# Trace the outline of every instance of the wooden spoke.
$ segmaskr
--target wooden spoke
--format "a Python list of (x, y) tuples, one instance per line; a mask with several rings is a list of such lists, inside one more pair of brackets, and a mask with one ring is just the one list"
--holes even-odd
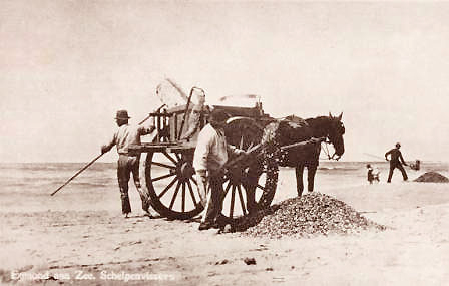
[(251, 141), (251, 143), (247, 150), (249, 150), (254, 147), (254, 141)]
[(153, 182), (161, 180), (169, 177), (177, 175), (175, 174), (177, 173), (172, 173), (170, 174), (165, 175), (152, 179), (151, 178), (151, 182)]
[(151, 204), (156, 212), (169, 219), (179, 219), (183, 220), (193, 218), (203, 210), (203, 206), (200, 204), (195, 187), (192, 182), (196, 182), (190, 176), (184, 177), (188, 172), (181, 173), (181, 163), (185, 165), (188, 169), (192, 163), (192, 157), (190, 153), (174, 152), (170, 152), (163, 148), (152, 153), (148, 153), (145, 159), (139, 166), (139, 174), (142, 184), (142, 188), (145, 187), (151, 199)]
[(185, 184), (183, 181), (182, 186), (182, 194), (181, 199), (182, 199), (181, 203), (182, 201), (181, 206), (181, 211), (184, 212), (185, 210)]
[(198, 186), (197, 182), (196, 181), (192, 176), (190, 179), (191, 180), (192, 180), (195, 185)]
[(186, 182), (189, 190), (190, 195), (195, 206), (197, 205), (197, 204), (192, 188), (190, 181), (188, 181)]
[(158, 196), (159, 199), (172, 187), (177, 180), (176, 176), (165, 188)]
[(174, 203), (178, 192), (179, 190), (179, 186), (180, 188), (181, 183), (182, 182), (178, 181), (175, 191), (170, 203), (169, 208), (170, 209), (172, 209)]
[(156, 162), (151, 162), (152, 165), (157, 165), (155, 166), (163, 167), (169, 169), (173, 169), (177, 168), (175, 166), (171, 166), (164, 164)]
[(231, 182), (229, 182), (224, 193), (224, 196), (222, 197), (226, 197), (232, 185)]
[(241, 187), (242, 186), (238, 185), (238, 189), (239, 195), (240, 200), (242, 209), (244, 215), (248, 214), (247, 213), (244, 201), (242, 192)]
[(173, 164), (177, 165), (177, 161), (172, 158), (166, 151), (163, 151), (162, 154), (164, 154), (165, 157), (170, 160)]
[(232, 188), (231, 202), (230, 209), (230, 217), (232, 220), (234, 212), (235, 196), (235, 191), (236, 187), (234, 185)]

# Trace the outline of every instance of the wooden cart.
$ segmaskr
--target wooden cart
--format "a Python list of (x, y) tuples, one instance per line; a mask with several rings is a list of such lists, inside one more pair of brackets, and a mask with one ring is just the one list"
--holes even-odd
[[(207, 108), (201, 109), (197, 130), (189, 140), (178, 140), (188, 127), (188, 117), (192, 111), (192, 106), (182, 105), (150, 114), (155, 123), (157, 134), (150, 142), (144, 142), (139, 146), (132, 146), (131, 152), (140, 154), (140, 178), (142, 186), (150, 193), (152, 207), (162, 216), (171, 219), (190, 219), (198, 215), (203, 209), (197, 189), (197, 184), (194, 170), (192, 166), (193, 156), (196, 144), (196, 138), (199, 131), (207, 122), (209, 112)], [(252, 211), (269, 206), (273, 200), (278, 179), (278, 165), (274, 158), (264, 158), (264, 156), (251, 156), (251, 158), (231, 158), (223, 182), (224, 195), (222, 215), (222, 219), (230, 223), (234, 223), (248, 215)], [(240, 149), (245, 150), (260, 143), (263, 133), (263, 128), (275, 119), (264, 113), (260, 102), (253, 107), (219, 106), (213, 106), (214, 109), (223, 109), (232, 116), (227, 125), (225, 132), (229, 143)]]

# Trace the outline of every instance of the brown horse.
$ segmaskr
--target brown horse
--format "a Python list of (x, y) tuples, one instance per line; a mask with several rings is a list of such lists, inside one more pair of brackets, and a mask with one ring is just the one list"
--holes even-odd
[[(301, 141), (307, 140), (313, 137), (317, 138), (322, 137), (326, 138), (328, 142), (334, 146), (335, 153), (331, 158), (338, 160), (345, 152), (343, 135), (346, 131), (342, 121), (342, 113), (335, 118), (330, 112), (329, 116), (320, 116), (303, 120), (295, 116), (291, 116), (279, 122), (277, 132), (279, 135), (280, 146), (286, 146), (294, 144)], [(319, 162), (319, 157), (321, 150), (320, 142), (314, 144), (310, 144), (286, 151), (281, 155), (280, 166), (285, 167), (296, 167), (297, 188), (298, 196), (302, 195), (304, 189), (303, 178), (303, 173), (306, 166), (308, 170), (308, 191), (313, 193), (315, 176)]]

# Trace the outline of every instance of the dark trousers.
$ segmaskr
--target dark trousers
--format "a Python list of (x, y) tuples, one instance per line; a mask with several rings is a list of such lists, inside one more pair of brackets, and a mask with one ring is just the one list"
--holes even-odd
[(221, 213), (222, 209), (223, 197), (224, 194), (223, 189), (223, 176), (214, 176), (208, 178), (206, 195), (207, 199), (203, 217), (201, 221), (204, 222), (208, 222), (213, 223), (216, 219)]
[(406, 180), (408, 180), (407, 174), (405, 170), (400, 162), (390, 162), (390, 169), (388, 178), (387, 182), (390, 183), (392, 178), (394, 169), (396, 168), (400, 170), (402, 174), (404, 182)]
[(132, 173), (134, 183), (136, 188), (139, 193), (142, 203), (142, 209), (147, 213), (149, 206), (149, 194), (142, 189), (139, 178), (139, 157), (129, 157), (125, 155), (119, 155), (117, 170), (117, 175), (121, 198), (122, 212), (123, 214), (127, 214), (131, 212), (131, 208), (128, 195), (128, 182)]
[(373, 171), (371, 170), (369, 170), (367, 174), (367, 178), (370, 184), (372, 184), (373, 180), (374, 182), (374, 178)]

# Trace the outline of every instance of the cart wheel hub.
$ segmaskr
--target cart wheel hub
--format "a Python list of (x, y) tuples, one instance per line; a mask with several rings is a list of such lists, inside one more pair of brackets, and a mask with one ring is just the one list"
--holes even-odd
[(186, 181), (195, 174), (194, 168), (190, 162), (183, 162), (180, 167), (178, 171), (179, 173), (179, 178), (184, 181)]
[(230, 179), (231, 182), (235, 185), (241, 184), (243, 179), (246, 177), (245, 170), (241, 168), (235, 168), (231, 170), (230, 169), (228, 175)]

